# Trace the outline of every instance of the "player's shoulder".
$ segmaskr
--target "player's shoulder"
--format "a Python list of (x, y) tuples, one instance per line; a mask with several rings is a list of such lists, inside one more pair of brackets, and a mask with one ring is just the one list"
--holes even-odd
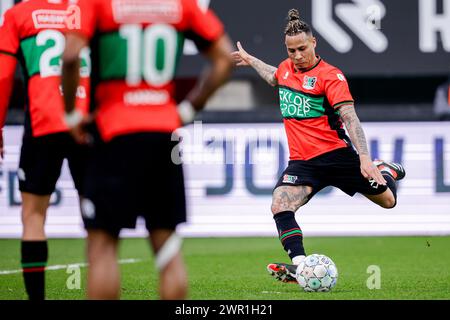
[[(33, 18), (33, 21), (38, 20), (38, 16), (40, 13), (45, 14), (42, 10), (49, 9), (66, 9), (68, 1), (66, 0), (53, 1), (43, 0), (29, 0), (27, 1), (22, 1), (17, 3), (5, 12), (5, 18), (13, 19), (17, 22), (22, 22), (24, 23), (29, 20)], [(29, 16), (32, 15), (32, 17)]]
[(192, 17), (196, 17), (199, 12), (205, 14), (209, 14), (213, 13), (215, 14), (213, 10), (209, 7), (205, 1), (191, 0), (165, 0), (169, 2), (166, 4), (171, 6), (171, 11), (175, 13), (175, 12), (180, 11), (185, 19), (192, 19)]
[(24, 15), (28, 14), (29, 12), (40, 8), (44, 6), (49, 2), (45, 0), (29, 0), (27, 1), (22, 1), (15, 4), (6, 12), (8, 12), (12, 13), (12, 14), (20, 16), (21, 14)]
[(341, 70), (337, 67), (328, 62), (322, 58), (320, 58), (321, 60), (319, 66), (320, 71), (325, 74), (330, 73), (336, 72), (341, 72)]
[(13, 24), (17, 26), (18, 26), (22, 25), (25, 21), (29, 19), (30, 7), (30, 2), (34, 0), (30, 1), (23, 1), (15, 4), (7, 10), (5, 12), (2, 20), (0, 26), (9, 24)]
[(168, 1), (171, 2), (173, 6), (178, 5), (184, 13), (189, 13), (193, 11), (194, 11), (195, 8), (199, 6), (198, 2), (195, 0), (172, 0)]
[(346, 79), (345, 78), (344, 74), (341, 70), (341, 69), (329, 63), (323, 59), (321, 59), (320, 64), (320, 69), (321, 77), (327, 79), (333, 79), (337, 78), (337, 79), (342, 81)]
[(280, 63), (279, 62), (278, 69), (285, 69), (290, 67), (291, 62), (290, 58), (287, 58), (284, 60)]
[(11, 19), (12, 18), (16, 18), (16, 17), (19, 13), (24, 11), (24, 10), (28, 5), (28, 3), (26, 2), (20, 2), (16, 4), (15, 4), (7, 10), (4, 13), (4, 17), (7, 18)]

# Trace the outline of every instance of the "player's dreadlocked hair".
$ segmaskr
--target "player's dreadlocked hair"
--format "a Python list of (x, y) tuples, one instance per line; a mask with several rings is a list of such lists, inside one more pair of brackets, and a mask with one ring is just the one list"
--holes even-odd
[(289, 36), (294, 36), (302, 32), (303, 32), (309, 35), (312, 35), (312, 30), (308, 24), (300, 19), (300, 15), (298, 10), (296, 9), (290, 9), (287, 18), (288, 22), (286, 27), (284, 33)]

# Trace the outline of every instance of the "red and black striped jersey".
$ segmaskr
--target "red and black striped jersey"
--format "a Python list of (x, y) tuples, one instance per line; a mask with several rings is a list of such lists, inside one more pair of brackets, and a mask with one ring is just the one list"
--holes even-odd
[[(66, 18), (75, 18), (77, 8), (68, 5), (68, 1), (29, 0), (18, 4), (9, 9), (5, 14), (3, 23), (0, 29), (0, 65), (2, 72), (0, 82), (1, 90), (11, 86), (16, 61), (13, 57), (20, 61), (23, 69), (27, 88), (27, 96), (25, 132), (35, 137), (58, 132), (69, 131), (63, 119), (64, 111), (61, 83), (61, 56), (64, 50), (65, 42)], [(90, 62), (89, 61), (89, 51), (86, 47), (82, 52), (80, 73), (81, 79), (77, 92), (76, 108), (86, 114), (88, 107)], [(5, 115), (8, 104), (8, 98), (0, 99), (0, 114)]]
[(171, 132), (181, 125), (174, 98), (174, 76), (183, 47), (185, 37), (192, 39), (200, 49), (206, 48), (223, 34), (223, 25), (211, 10), (204, 10), (199, 7), (196, 0), (78, 0), (81, 16), (81, 25), (71, 31), (81, 34), (89, 39), (92, 55), (92, 85), (95, 98), (91, 101), (95, 104), (96, 123), (103, 140), (107, 141), (118, 135), (148, 131)]
[(308, 160), (324, 153), (350, 145), (350, 139), (346, 136), (344, 128), (337, 111), (341, 105), (354, 103), (345, 77), (339, 69), (327, 63), (319, 57), (317, 63), (309, 69), (304, 71), (297, 71), (291, 60), (287, 59), (280, 64), (275, 75), (278, 82), (280, 108), (283, 118), (289, 146), (291, 160)]

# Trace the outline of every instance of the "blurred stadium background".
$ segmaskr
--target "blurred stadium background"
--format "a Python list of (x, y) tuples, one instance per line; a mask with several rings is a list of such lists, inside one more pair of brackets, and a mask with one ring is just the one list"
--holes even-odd
[[(338, 190), (326, 189), (298, 212), (297, 217), (306, 238), (316, 236), (450, 236), (450, 0), (334, 0), (272, 1), (268, 0), (252, 1), (199, 0), (202, 5), (212, 7), (224, 23), (234, 42), (239, 39), (248, 52), (273, 65), (277, 65), (286, 57), (283, 34), (286, 13), (291, 8), (298, 8), (303, 19), (311, 24), (318, 40), (317, 53), (328, 62), (340, 68), (346, 75), (356, 103), (357, 112), (363, 124), (373, 157), (403, 163), (407, 171), (406, 179), (400, 183), (397, 207), (391, 210), (381, 209), (357, 194), (353, 200)], [(189, 221), (178, 229), (184, 237), (230, 237), (271, 236), (276, 241), (276, 230), (270, 210), (272, 188), (288, 160), (288, 149), (278, 105), (277, 90), (268, 86), (252, 69), (236, 69), (230, 82), (211, 99), (206, 108), (197, 118), (199, 122), (182, 129)], [(20, 196), (16, 179), (21, 140), (25, 91), (21, 72), (17, 69), (14, 92), (8, 114), (5, 134), (6, 157), (0, 172), (0, 238), (21, 238)], [(84, 236), (76, 195), (68, 171), (65, 165), (49, 210), (46, 228), (49, 238), (79, 238)], [(177, 77), (177, 95), (180, 102), (194, 84), (204, 63), (192, 43), (187, 42)], [(146, 234), (141, 221), (136, 230), (124, 230), (123, 236), (140, 237)], [(14, 0), (0, 0), (1, 14), (13, 4)], [(283, 255), (281, 246), (275, 244), (278, 255)]]

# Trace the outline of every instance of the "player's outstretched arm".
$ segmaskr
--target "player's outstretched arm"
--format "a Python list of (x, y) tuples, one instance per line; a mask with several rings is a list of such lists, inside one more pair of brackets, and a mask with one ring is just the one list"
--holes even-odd
[(178, 108), (183, 123), (188, 123), (192, 121), (195, 115), (195, 112), (203, 109), (207, 101), (217, 89), (227, 81), (233, 68), (233, 63), (230, 57), (230, 54), (232, 50), (232, 44), (227, 34), (225, 34), (211, 44), (207, 50), (203, 52), (206, 58), (209, 60), (210, 64), (202, 73), (195, 87), (188, 93), (186, 100), (181, 103)]
[(237, 66), (249, 66), (253, 67), (264, 80), (272, 86), (277, 86), (278, 82), (275, 76), (277, 69), (276, 67), (267, 64), (253, 56), (247, 53), (243, 48), (240, 42), (238, 40), (237, 44), (238, 50), (232, 53), (232, 57)]
[(364, 177), (368, 179), (374, 179), (378, 184), (382, 185), (386, 185), (386, 182), (380, 172), (373, 163), (369, 153), (365, 135), (360, 122), (353, 105), (343, 105), (339, 110), (339, 114), (345, 125), (349, 134), (349, 136), (359, 155), (361, 164), (361, 172)]

